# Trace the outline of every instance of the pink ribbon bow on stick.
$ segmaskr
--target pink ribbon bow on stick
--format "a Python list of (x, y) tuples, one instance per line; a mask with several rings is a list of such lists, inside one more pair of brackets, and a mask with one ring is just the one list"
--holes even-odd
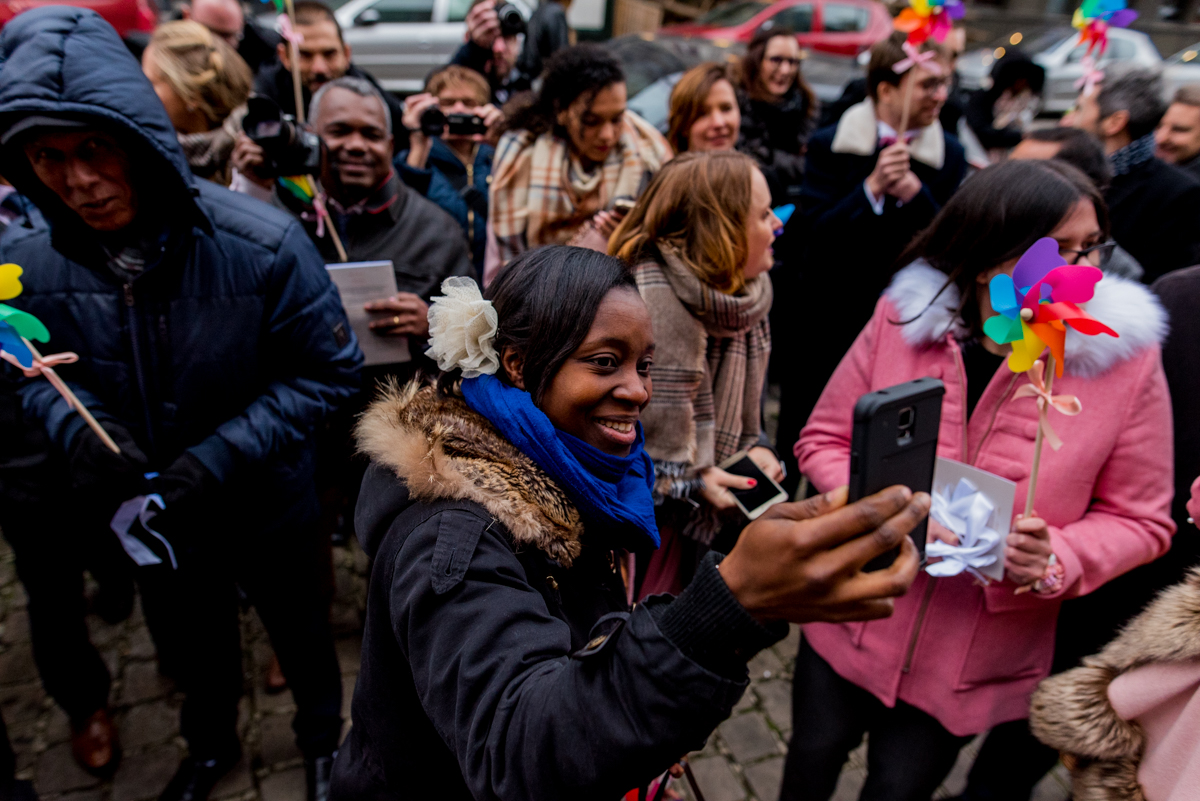
[(297, 45), (301, 44), (305, 41), (303, 34), (295, 30), (291, 22), (290, 17), (285, 14), (279, 14), (276, 20), (276, 30), (284, 40)]
[(23, 367), (14, 355), (6, 351), (0, 351), (0, 357), (19, 368), (27, 378), (45, 377), (63, 397), (71, 408), (79, 414), (107, 447), (115, 453), (121, 453), (120, 449), (112, 438), (100, 425), (53, 368), (58, 365), (72, 364), (78, 361), (78, 355), (72, 352), (66, 352), (42, 356), (28, 340), (24, 339), (25, 343), (31, 352), (33, 359), (30, 367)]
[(935, 60), (937, 55), (935, 51), (920, 52), (917, 47), (906, 41), (902, 43), (902, 47), (907, 57), (895, 63), (892, 68), (894, 74), (901, 75), (915, 66), (921, 66), (934, 75), (941, 76), (943, 72), (942, 65)]
[(1085, 55), (1081, 62), (1084, 72), (1082, 76), (1075, 82), (1075, 88), (1081, 91), (1084, 96), (1091, 96), (1097, 84), (1103, 81), (1105, 76), (1104, 72), (1096, 67), (1096, 63), (1090, 55)]
[(1036, 397), (1039, 413), (1039, 428), (1046, 442), (1056, 451), (1060, 449), (1063, 443), (1054, 431), (1049, 421), (1048, 412), (1051, 407), (1063, 414), (1073, 416), (1080, 414), (1083, 406), (1077, 397), (1069, 395), (1051, 395), (1051, 385), (1044, 380), (1044, 364), (1040, 359), (1035, 361), (1030, 370), (1026, 373), (1030, 383), (1019, 387), (1013, 395), (1013, 400), (1031, 397)]

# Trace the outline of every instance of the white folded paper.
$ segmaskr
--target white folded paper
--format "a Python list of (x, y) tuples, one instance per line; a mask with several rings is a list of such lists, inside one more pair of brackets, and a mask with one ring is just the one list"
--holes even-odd
[(932, 576), (947, 577), (966, 572), (984, 581), (1002, 579), (1004, 574), (1003, 554), (1011, 521), (1015, 484), (1003, 478), (952, 460), (938, 458), (935, 470), (930, 517), (957, 536), (959, 544), (954, 546), (938, 541), (928, 542), (926, 549), (927, 557), (939, 557), (941, 561), (928, 565), (925, 570)]
[(159, 511), (165, 510), (165, 503), (159, 494), (151, 494), (133, 498), (122, 503), (110, 523), (111, 528), (117, 536), (123, 548), (138, 566), (160, 565), (163, 560), (135, 535), (129, 532), (135, 522), (140, 522), (143, 529), (162, 543), (166, 550), (173, 569), (177, 569), (178, 565), (173, 547), (165, 538), (151, 527), (150, 523)]

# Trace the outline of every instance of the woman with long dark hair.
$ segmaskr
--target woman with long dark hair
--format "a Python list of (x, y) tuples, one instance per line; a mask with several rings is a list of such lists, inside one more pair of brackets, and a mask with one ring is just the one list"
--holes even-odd
[(773, 199), (778, 203), (794, 202), (798, 198), (804, 169), (803, 154), (809, 136), (813, 130), (816, 112), (816, 97), (803, 76), (801, 67), (804, 54), (792, 30), (764, 25), (754, 35), (741, 62), (742, 88), (741, 122), (742, 150), (757, 159), (772, 186)]
[[(748, 684), (747, 659), (786, 633), (786, 621), (865, 619), (885, 615), (916, 574), (916, 551), (905, 535), (927, 511), (929, 498), (897, 486), (848, 508), (844, 489), (804, 503), (779, 505), (749, 525), (728, 557), (710, 553), (679, 597), (659, 596), (633, 606), (623, 568), (626, 553), (658, 544), (651, 490), (655, 470), (644, 448), (640, 414), (651, 398), (656, 334), (627, 264), (582, 248), (550, 247), (526, 253), (502, 269), (482, 298), (474, 282), (450, 278), (431, 306), (430, 352), (443, 371), (436, 386), (391, 387), (365, 414), (358, 430), (360, 446), (371, 458), (356, 516), (356, 532), (373, 559), (362, 658), (352, 709), (354, 726), (339, 751), (330, 795), (336, 801), (389, 798), (488, 799), (611, 799), (650, 782), (703, 741), (728, 714)], [(903, 556), (888, 571), (861, 573), (866, 560), (900, 544)]]
[[(1079, 397), (1085, 412), (1077, 417), (1055, 416), (1053, 426), (1065, 445), (1043, 451), (1034, 514), (1014, 517), (1004, 553), (1004, 578), (985, 587), (966, 572), (939, 578), (922, 573), (889, 620), (861, 625), (806, 625), (795, 673), (793, 713), (796, 720), (781, 799), (828, 799), (848, 753), (869, 732), (868, 775), (861, 799), (926, 801), (952, 767), (960, 748), (983, 730), (1028, 716), (1030, 693), (1051, 668), (1058, 606), (1167, 551), (1171, 540), (1172, 456), (1171, 407), (1159, 352), (1167, 321), (1159, 303), (1143, 285), (1108, 275), (1097, 284), (1087, 312), (1119, 331), (1119, 338), (1066, 332), (1064, 375), (1054, 381), (1054, 392)], [(966, 182), (913, 244), (872, 317), (829, 381), (795, 448), (800, 467), (819, 491), (844, 482), (849, 469), (853, 407), (862, 394), (928, 375), (945, 383), (937, 455), (973, 465), (1016, 483), (1016, 499), (1026, 497), (1038, 423), (1037, 404), (1027, 400), (1010, 401), (1028, 378), (1002, 364), (1010, 349), (983, 336), (982, 323), (994, 314), (988, 284), (995, 275), (1012, 272), (1019, 257), (1038, 239), (1052, 237), (1066, 262), (1097, 265), (1109, 244), (1106, 206), (1089, 178), (1064, 162), (1013, 161), (988, 168)], [(930, 535), (954, 545), (953, 535), (931, 522)]]
[[(670, 149), (660, 133), (626, 107), (625, 76), (617, 59), (598, 45), (581, 45), (558, 51), (547, 62), (538, 94), (517, 99), (507, 109), (506, 129), (497, 146), (491, 182), (488, 254), (485, 258), (484, 282), (489, 283), (501, 265), (531, 248), (548, 244), (566, 244), (590, 232), (596, 214), (610, 209), (616, 198), (636, 198), (656, 170), (670, 157)], [(602, 229), (597, 245), (600, 250), (618, 219), (606, 214), (595, 223)]]

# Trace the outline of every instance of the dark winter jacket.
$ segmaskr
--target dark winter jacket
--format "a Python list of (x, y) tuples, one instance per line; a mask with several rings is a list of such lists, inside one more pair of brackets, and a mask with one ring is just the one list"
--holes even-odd
[(1165, 273), (1200, 263), (1200, 182), (1185, 172), (1156, 158), (1150, 158), (1121, 175), (1115, 175), (1106, 193), (1113, 238), (1144, 267), (1143, 281), (1149, 284)]
[(433, 138), (425, 169), (417, 169), (407, 164), (408, 150), (398, 154), (394, 163), (401, 177), (406, 184), (450, 214), (460, 224), (468, 244), (477, 276), (483, 274), (488, 206), (488, 191), (495, 149), (489, 144), (479, 144), (472, 166), (464, 165), (440, 138)]
[(371, 407), (359, 428), (359, 444), (372, 460), (357, 505), (356, 532), (374, 561), (369, 590), (362, 660), (353, 702), (354, 726), (336, 757), (332, 793), (334, 801), (428, 798), (468, 801), (547, 799), (615, 799), (651, 779), (701, 743), (729, 713), (747, 685), (746, 660), (785, 633), (787, 626), (763, 628), (735, 601), (709, 557), (688, 589), (677, 599), (660, 596), (628, 610), (618, 563), (603, 531), (584, 530), (578, 512), (560, 488), (463, 401), (412, 386), (391, 392)]
[[(295, 98), (291, 72), (280, 62), (266, 64), (256, 75), (254, 83), (254, 95), (269, 97), (287, 114), (295, 116)], [(344, 75), (364, 79), (374, 86), (387, 104), (390, 116), (395, 149), (407, 148), (408, 144), (408, 132), (401, 123), (403, 112), (403, 104), (393, 95), (382, 88), (372, 75), (352, 64)], [(306, 118), (307, 120), (312, 94), (306, 86), (302, 91), (302, 101), (305, 105)]]
[(264, 26), (252, 19), (247, 19), (244, 25), (242, 38), (238, 45), (237, 51), (255, 75), (265, 68), (278, 63), (277, 46), (282, 41), (280, 36), (273, 30)]
[[(118, 138), (129, 151), (142, 208), (135, 226), (157, 238), (158, 250), (148, 250), (144, 273), (124, 282), (108, 267), (99, 236), (35, 178), (18, 142), (0, 150), (0, 171), (43, 211), (50, 227), (10, 231), (0, 241), (0, 259), (24, 266), (24, 292), (9, 303), (40, 317), (51, 333), (48, 352), (76, 351), (80, 362), (60, 368), (60, 373), (98, 418), (115, 420), (129, 429), (154, 468), (161, 471), (187, 450), (247, 506), (246, 525), (269, 527), (310, 504), (313, 455), (310, 436), (317, 422), (357, 389), (362, 356), (322, 262), (302, 228), (283, 212), (192, 176), (166, 113), (140, 68), (106, 21), (89, 9), (46, 7), (29, 11), (8, 24), (0, 36), (0, 131), (29, 114), (70, 114), (89, 119)], [(57, 452), (66, 452), (85, 424), (46, 380), (26, 380), (21, 389), (25, 417), (42, 425)]]
[(541, 75), (545, 61), (556, 52), (570, 45), (570, 30), (564, 5), (556, 0), (543, 0), (529, 20), (522, 52), (518, 60), (518, 69), (525, 74), (535, 78)]
[(1200, 154), (1185, 162), (1175, 165), (1198, 181), (1200, 181)]
[[(484, 77), (489, 83), (492, 93), (492, 103), (498, 107), (502, 106), (519, 93), (531, 90), (534, 76), (524, 72), (517, 66), (508, 75), (501, 77), (494, 75), (491, 69), (492, 54), (491, 50), (480, 46), (469, 38), (455, 53), (450, 63), (473, 69)], [(397, 144), (397, 150), (402, 149)]]
[[(399, 290), (418, 295), (427, 301), (439, 290), (444, 279), (453, 276), (475, 276), (466, 244), (447, 214), (403, 183), (394, 172), (366, 200), (360, 211), (342, 214), (331, 201), (329, 211), (338, 230), (350, 261), (392, 260)], [(328, 262), (337, 261), (337, 255), (330, 236), (316, 237), (316, 216), (286, 190), (276, 189), (276, 201), (304, 220), (304, 225)]]
[(739, 93), (741, 120), (740, 137), (737, 149), (755, 158), (761, 165), (771, 187), (774, 204), (797, 203), (804, 171), (804, 152), (806, 143), (813, 128), (813, 110), (806, 93), (795, 87), (778, 103), (747, 98)]

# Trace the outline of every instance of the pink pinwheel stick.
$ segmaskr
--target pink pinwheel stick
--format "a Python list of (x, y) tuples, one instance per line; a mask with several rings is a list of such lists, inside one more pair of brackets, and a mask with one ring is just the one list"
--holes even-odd
[[(1039, 474), (1040, 461), (1044, 439), (1044, 426), (1039, 423), (1035, 437), (1035, 446), (1024, 513), (1024, 517), (1029, 517), (1033, 511), (1036, 488)], [(1055, 360), (1053, 355), (1047, 355), (1045, 391), (1048, 395), (1052, 390), (1055, 373)]]
[[(91, 413), (70, 388), (57, 374), (53, 367), (42, 363), (40, 371), (80, 415), (106, 446), (115, 453), (120, 454), (121, 450), (112, 438), (101, 426)], [(27, 346), (35, 360), (35, 364), (42, 361), (43, 357), (29, 340), (23, 338), (23, 342)]]
[(291, 63), (291, 69), (297, 121), (301, 123), (305, 122), (305, 111), (302, 99), (302, 87), (300, 71), (300, 58), (298, 42), (298, 36), (294, 30), (295, 18), (294, 0), (286, 0), (286, 16), (289, 21), (288, 30), (291, 34), (287, 39)]

